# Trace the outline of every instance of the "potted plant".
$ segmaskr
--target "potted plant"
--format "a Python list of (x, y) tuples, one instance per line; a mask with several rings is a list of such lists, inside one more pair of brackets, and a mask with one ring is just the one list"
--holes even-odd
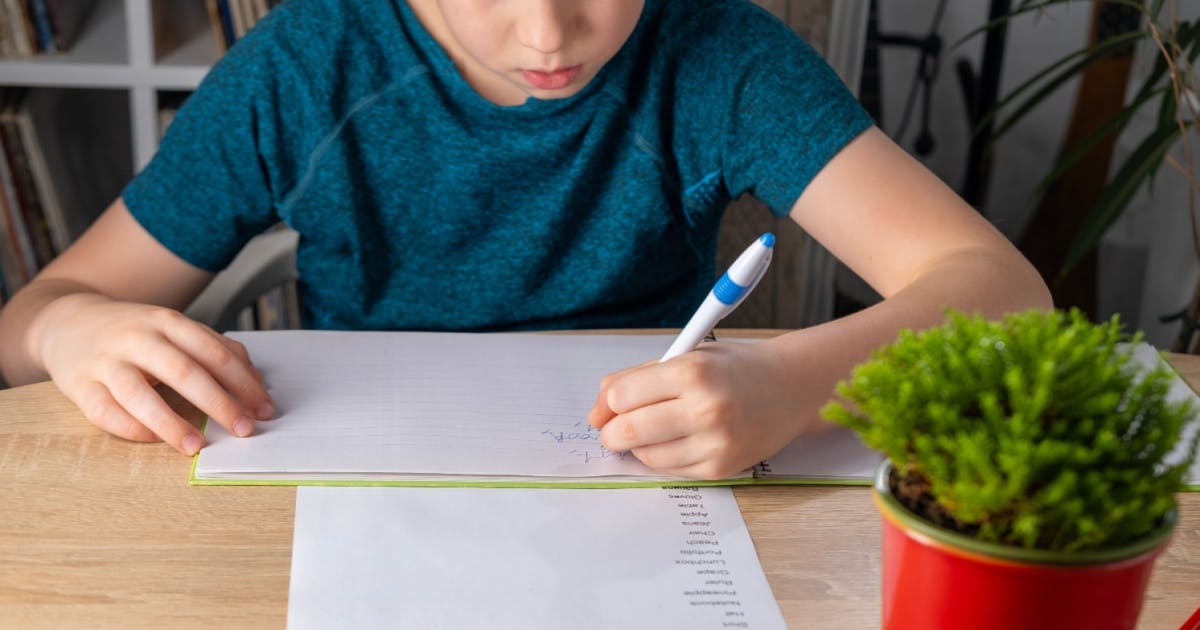
[(1196, 454), (1200, 433), (1184, 438), (1184, 429), (1197, 410), (1188, 402), (1174, 403), (1166, 399), (1171, 373), (1162, 366), (1147, 372), (1132, 361), (1130, 347), (1117, 319), (1093, 324), (1074, 310), (1018, 312), (996, 322), (951, 311), (944, 325), (921, 332), (903, 331), (896, 342), (881, 348), (837, 387), (840, 398), (822, 409), (824, 417), (855, 430), (865, 444), (887, 455), (876, 476), (872, 495), (883, 517), (883, 619), (885, 628), (1132, 628), (1136, 622), (1153, 562), (1166, 545), (1177, 518), (1174, 496)]

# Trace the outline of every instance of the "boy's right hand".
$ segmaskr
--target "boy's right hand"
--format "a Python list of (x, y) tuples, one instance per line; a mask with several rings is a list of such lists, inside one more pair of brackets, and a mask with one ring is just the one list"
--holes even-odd
[(243, 344), (222, 335), (173, 309), (112, 299), (95, 293), (70, 293), (48, 303), (39, 320), (38, 348), (31, 348), (59, 389), (80, 408), (90, 422), (119, 437), (139, 441), (163, 440), (182, 453), (192, 456), (205, 444), (200, 430), (177, 414), (154, 388), (159, 383), (167, 385), (235, 435), (244, 437), (253, 433), (255, 420), (268, 420), (274, 413), (273, 404)]

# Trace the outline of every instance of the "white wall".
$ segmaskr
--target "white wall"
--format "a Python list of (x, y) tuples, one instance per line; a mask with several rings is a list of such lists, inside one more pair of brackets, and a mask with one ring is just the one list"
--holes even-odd
[[(1190, 242), (1186, 183), (1183, 177), (1165, 166), (1155, 184), (1153, 198), (1145, 190), (1133, 201), (1121, 222), (1111, 230), (1101, 254), (1100, 315), (1118, 312), (1133, 327), (1145, 330), (1148, 340), (1161, 348), (1169, 345), (1179, 327), (1158, 323), (1158, 316), (1180, 310), (1190, 296), (1198, 275), (1196, 258)], [(989, 218), (1011, 239), (1019, 236), (1037, 201), (1030, 196), (1041, 177), (1049, 171), (1058, 153), (1074, 102), (1076, 85), (1073, 81), (1058, 91), (997, 145), (985, 210)], [(933, 96), (931, 127), (936, 140), (936, 150), (922, 160), (954, 188), (962, 190), (969, 142), (969, 127), (954, 64), (964, 56), (978, 69), (984, 40), (981, 34), (952, 50), (948, 46), (987, 20), (986, 0), (949, 1), (939, 32), (946, 44)], [(1014, 20), (1009, 29), (1001, 87), (1002, 95), (1054, 60), (1086, 44), (1092, 3), (1080, 0)], [(886, 47), (881, 52), (884, 129), (895, 134), (915, 70), (917, 55), (911, 48)], [(936, 3), (932, 0), (883, 0), (881, 4), (880, 31), (924, 35), (929, 28)], [(1143, 120), (1134, 122), (1118, 142), (1113, 162), (1116, 166), (1131, 151), (1152, 121), (1149, 110)], [(1155, 51), (1148, 46), (1139, 51), (1131, 85), (1138, 85), (1152, 62)], [(919, 126), (919, 100), (902, 142), (910, 151)], [(1200, 2), (1180, 1), (1181, 19), (1200, 15)]]

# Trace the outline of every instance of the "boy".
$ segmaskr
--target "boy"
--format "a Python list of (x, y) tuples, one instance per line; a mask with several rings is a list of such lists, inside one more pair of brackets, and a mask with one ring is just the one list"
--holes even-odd
[(816, 413), (837, 380), (902, 327), (923, 327), (939, 321), (945, 305), (992, 314), (1050, 304), (1045, 285), (1009, 243), (942, 184), (877, 130), (829, 69), (783, 25), (743, 0), (292, 0), (280, 6), (218, 64), (183, 108), (154, 160), (91, 229), (12, 300), (0, 318), (0, 366), (13, 385), (50, 377), (95, 425), (129, 440), (163, 440), (188, 455), (204, 445), (198, 430), (173, 412), (152, 388), (158, 381), (170, 386), (237, 436), (248, 436), (274, 409), (244, 347), (178, 314), (251, 236), (281, 219), (301, 233), (297, 265), (307, 322), (317, 328), (468, 330), (681, 326), (712, 285), (716, 226), (726, 202), (744, 192), (754, 193), (780, 215), (789, 215), (887, 298), (853, 316), (754, 345), (710, 344), (665, 363), (634, 367), (604, 379), (589, 418), (610, 450), (629, 450), (651, 467), (688, 477), (713, 478), (734, 474), (822, 425)]

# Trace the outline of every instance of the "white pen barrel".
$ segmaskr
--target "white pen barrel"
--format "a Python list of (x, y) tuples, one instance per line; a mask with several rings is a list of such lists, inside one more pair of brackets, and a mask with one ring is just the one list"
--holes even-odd
[(732, 310), (737, 307), (746, 296), (762, 278), (772, 258), (774, 241), (774, 235), (768, 232), (764, 234), (747, 248), (718, 280), (699, 308), (661, 359), (660, 363), (691, 350)]
[(710, 292), (696, 312), (667, 351), (659, 361), (662, 362), (689, 351), (698, 345), (723, 317), (729, 308), (719, 300)]

